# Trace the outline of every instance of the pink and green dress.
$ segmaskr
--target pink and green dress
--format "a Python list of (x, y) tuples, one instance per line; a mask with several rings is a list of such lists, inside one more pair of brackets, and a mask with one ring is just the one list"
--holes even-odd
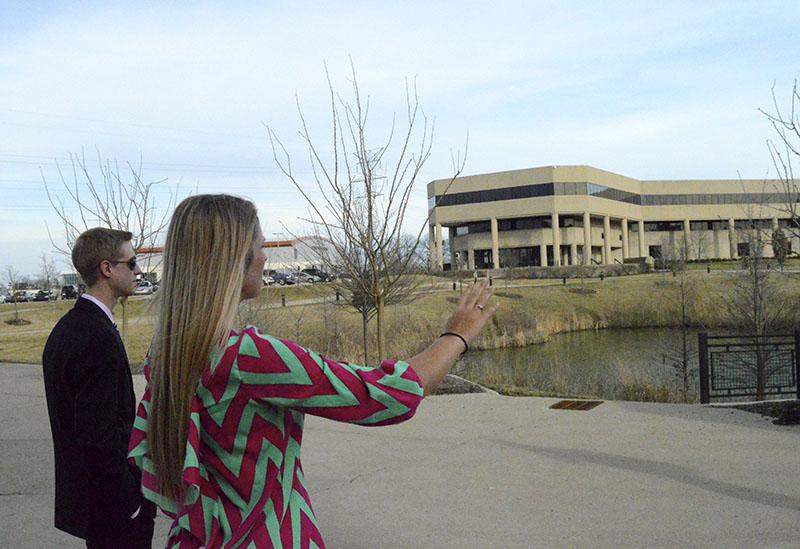
[(344, 422), (375, 426), (399, 423), (413, 416), (424, 394), (420, 379), (407, 362), (385, 361), (376, 369), (330, 360), (289, 341), (276, 339), (249, 326), (239, 333), (232, 331), (224, 349), (213, 358), (201, 377), (191, 404), (182, 479), (187, 487), (183, 503), (161, 496), (148, 448), (148, 419), (151, 407), (150, 366), (145, 363), (145, 375), (148, 382), (134, 425), (128, 457), (142, 470), (142, 489), (146, 498), (156, 503), (173, 521), (167, 546), (184, 548), (253, 547), (324, 547), (308, 495), (300, 459), (304, 415), (308, 413)]

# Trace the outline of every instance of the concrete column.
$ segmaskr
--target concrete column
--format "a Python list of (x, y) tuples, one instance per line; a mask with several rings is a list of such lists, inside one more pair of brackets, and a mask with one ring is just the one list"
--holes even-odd
[(610, 216), (604, 216), (603, 219), (604, 226), (603, 241), (603, 263), (607, 265), (612, 263), (611, 254), (611, 235)]
[(435, 271), (436, 265), (435, 266), (436, 249), (435, 243), (436, 239), (435, 232), (435, 228), (432, 224), (429, 228), (429, 243), (428, 241), (429, 249), (429, 258), (430, 268)]
[(628, 223), (628, 219), (624, 217), (621, 221), (622, 235), (622, 251), (623, 259), (627, 259), (629, 256), (629, 246)]
[(548, 266), (547, 259), (547, 248), (546, 244), (542, 243), (541, 245), (540, 243), (540, 262), (542, 266)]
[(583, 216), (584, 243), (583, 248), (583, 265), (591, 265), (591, 244), (592, 240), (591, 235), (591, 217), (589, 212), (584, 212)]
[(442, 242), (443, 238), (442, 231), (442, 225), (438, 222), (435, 227), (435, 233), (436, 239), (435, 243), (436, 253), (436, 268), (439, 270), (443, 270), (443, 249)]
[(570, 243), (570, 258), (569, 264), (572, 265), (578, 265), (577, 244), (573, 242), (574, 243)]
[(738, 258), (738, 254), (736, 237), (735, 228), (735, 223), (733, 218), (728, 219), (728, 232), (730, 252), (730, 257), (734, 259)]
[(471, 272), (475, 270), (475, 260), (474, 249), (470, 247), (467, 251), (467, 260), (468, 268)]
[(554, 265), (559, 266), (561, 265), (560, 238), (559, 217), (557, 213), (552, 213), (551, 217), (553, 245)]
[(492, 249), (493, 269), (500, 269), (499, 245), (498, 228), (497, 218), (491, 218), (491, 223)]
[[(772, 250), (772, 256), (775, 257), (778, 255), (773, 240), (773, 236), (779, 228), (779, 222), (777, 217), (772, 217), (772, 234), (766, 236), (766, 240), (771, 243), (770, 247)], [(786, 237), (785, 233), (783, 237)]]
[(638, 232), (639, 240), (638, 244), (639, 250), (639, 257), (645, 257), (647, 254), (645, 239), (644, 224), (644, 220), (638, 220)]
[(683, 219), (683, 243), (685, 258), (687, 261), (691, 256), (691, 236), (690, 219)]
[(455, 228), (448, 228), (448, 240), (449, 244), (450, 256), (451, 271), (455, 272), (457, 269), (456, 253), (454, 244), (454, 240)]

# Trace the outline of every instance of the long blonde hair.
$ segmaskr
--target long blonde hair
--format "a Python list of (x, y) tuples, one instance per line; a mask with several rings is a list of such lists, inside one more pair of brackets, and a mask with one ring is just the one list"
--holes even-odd
[(164, 496), (180, 502), (184, 493), (182, 472), (186, 449), (191, 402), (203, 370), (209, 365), (210, 355), (223, 344), (234, 324), (240, 300), (245, 270), (253, 259), (252, 248), (259, 226), (255, 206), (249, 201), (229, 195), (200, 195), (187, 198), (177, 206), (169, 225), (163, 256), (163, 271), (156, 332), (150, 352), (152, 405), (149, 423), (150, 429), (149, 438), (150, 452), (161, 492)]

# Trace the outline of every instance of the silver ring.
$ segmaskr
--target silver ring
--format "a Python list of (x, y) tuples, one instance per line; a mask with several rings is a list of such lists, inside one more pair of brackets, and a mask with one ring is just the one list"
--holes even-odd
[(475, 306), (477, 309), (482, 311), (484, 308), (484, 306), (479, 304), (476, 304)]

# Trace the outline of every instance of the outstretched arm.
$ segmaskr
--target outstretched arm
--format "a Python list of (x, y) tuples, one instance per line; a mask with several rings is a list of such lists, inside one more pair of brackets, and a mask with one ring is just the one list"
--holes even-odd
[(460, 355), (466, 350), (464, 341), (468, 343), (476, 337), (496, 311), (499, 305), (486, 306), (495, 291), (485, 282), (473, 285), (462, 297), (456, 309), (446, 324), (445, 332), (459, 335), (442, 335), (427, 348), (409, 360), (409, 364), (420, 377), (426, 395), (433, 392)]

